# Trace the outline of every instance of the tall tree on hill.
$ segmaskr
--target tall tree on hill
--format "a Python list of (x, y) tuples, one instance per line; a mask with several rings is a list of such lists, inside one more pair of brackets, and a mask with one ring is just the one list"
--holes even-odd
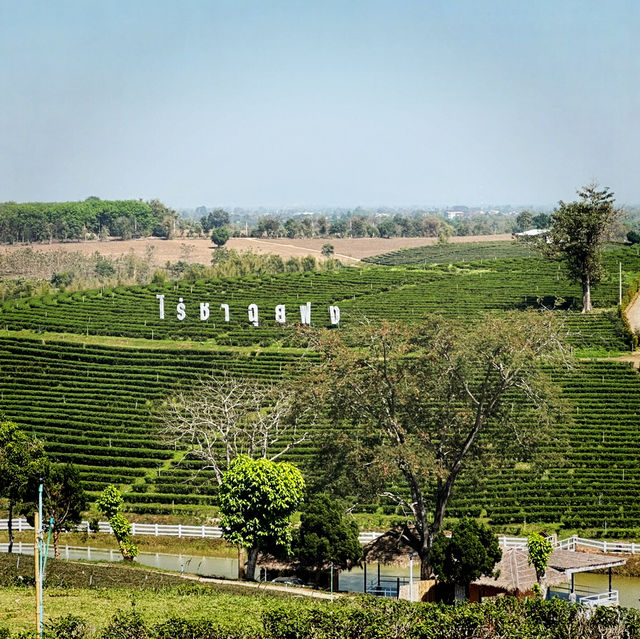
[(563, 345), (550, 313), (512, 313), (488, 318), (472, 327), (435, 317), (418, 326), (407, 327), (397, 324), (362, 328), (352, 338), (357, 348), (348, 347), (335, 331), (323, 336), (318, 344), (327, 357), (306, 383), (310, 394), (300, 400), (306, 405), (314, 399), (326, 408), (337, 428), (334, 456), (320, 459), (330, 480), (322, 488), (334, 489), (350, 475), (349, 491), (361, 487), (390, 499), (404, 509), (407, 520), (403, 535), (421, 559), (421, 575), (425, 580), (432, 573), (431, 554), (435, 538), (442, 528), (454, 486), (464, 468), (470, 471), (499, 463), (535, 458), (536, 445), (547, 440), (551, 426), (563, 412), (540, 365), (565, 357)]
[(592, 308), (591, 297), (591, 285), (598, 283), (601, 279), (604, 272), (601, 256), (602, 246), (620, 212), (614, 205), (614, 193), (607, 187), (600, 189), (597, 184), (590, 184), (577, 191), (580, 199), (569, 203), (560, 201), (552, 216), (550, 233), (537, 246), (549, 257), (562, 260), (565, 264), (570, 278), (575, 282), (581, 282), (583, 313), (590, 312)]

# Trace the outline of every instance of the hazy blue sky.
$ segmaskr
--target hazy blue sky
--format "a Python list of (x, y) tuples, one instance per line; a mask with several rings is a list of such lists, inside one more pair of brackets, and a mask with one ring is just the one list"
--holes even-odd
[(0, 201), (83, 199), (91, 194), (106, 198), (159, 198), (172, 206), (223, 205), (388, 205), (476, 203), (548, 204), (573, 197), (577, 187), (595, 178), (614, 189), (620, 202), (640, 203), (640, 2), (633, 0), (427, 0), (418, 3), (400, 0), (226, 1), (0, 0)]

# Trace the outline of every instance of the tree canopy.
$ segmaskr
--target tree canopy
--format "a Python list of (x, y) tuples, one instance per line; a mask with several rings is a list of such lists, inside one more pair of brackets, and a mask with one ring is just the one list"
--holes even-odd
[[(53, 526), (52, 530), (55, 556), (59, 556), (58, 543), (60, 532), (68, 530), (82, 521), (82, 514), (88, 505), (88, 498), (83, 488), (77, 468), (71, 464), (49, 464), (43, 474), (43, 527), (47, 528), (47, 522), (53, 517)], [(30, 492), (31, 500), (22, 504), (20, 510), (26, 514), (29, 521), (33, 519), (33, 513), (38, 507), (36, 483)]]
[(378, 327), (363, 327), (349, 338), (357, 348), (346, 345), (340, 335), (329, 331), (318, 343), (326, 355), (324, 362), (308, 381), (311, 396), (322, 404), (343, 434), (331, 455), (321, 458), (330, 490), (346, 475), (352, 475), (350, 489), (362, 486), (398, 504), (407, 514), (406, 540), (420, 556), (422, 579), (431, 575), (430, 553), (436, 534), (441, 531), (452, 490), (463, 469), (476, 470), (505, 461), (532, 460), (562, 413), (554, 391), (540, 365), (564, 358), (564, 346), (550, 313), (516, 312), (487, 318), (473, 327), (437, 317), (410, 327), (388, 323)]
[(538, 585), (543, 599), (546, 597), (546, 592), (547, 588), (546, 581), (546, 572), (550, 557), (553, 551), (553, 546), (550, 540), (547, 539), (538, 533), (534, 533), (528, 536), (527, 543), (527, 548), (529, 560), (529, 564), (534, 566)]
[(230, 235), (229, 231), (225, 228), (214, 228), (211, 233), (211, 240), (217, 247), (221, 247), (225, 245), (229, 239)]
[(619, 215), (619, 210), (614, 207), (614, 194), (608, 187), (600, 188), (595, 183), (581, 188), (578, 192), (579, 200), (568, 203), (560, 201), (553, 214), (549, 234), (537, 245), (547, 256), (564, 261), (569, 277), (574, 281), (582, 284), (583, 312), (592, 311), (591, 296), (591, 286), (599, 282), (604, 274), (601, 255), (603, 244), (607, 238), (613, 224)]
[(465, 517), (453, 528), (451, 537), (447, 537), (441, 530), (434, 540), (432, 556), (432, 564), (435, 573), (441, 581), (447, 584), (454, 584), (468, 588), (469, 584), (483, 575), (492, 575), (496, 563), (501, 559), (502, 553), (496, 536), (490, 528), (471, 519)]
[(352, 519), (347, 519), (343, 508), (337, 500), (325, 494), (318, 494), (302, 507), (300, 526), (294, 533), (293, 553), (304, 566), (322, 568), (331, 563), (340, 568), (349, 568), (361, 560), (363, 553), (362, 546), (359, 541), (359, 529), (357, 523)]
[(33, 487), (37, 485), (37, 479), (45, 473), (48, 462), (44, 450), (42, 442), (20, 430), (14, 422), (1, 422), (0, 427), (0, 496), (8, 499), (8, 524), (9, 546), (8, 551), (12, 553), (13, 541), (12, 521), (14, 510), (20, 502), (34, 500)]
[(164, 435), (171, 443), (188, 446), (188, 455), (205, 461), (205, 468), (213, 470), (218, 484), (222, 483), (224, 473), (233, 459), (240, 455), (245, 455), (251, 458), (263, 457), (274, 461), (307, 438), (307, 431), (300, 429), (300, 421), (308, 413), (308, 409), (294, 410), (293, 389), (283, 385), (265, 384), (229, 376), (219, 377), (212, 375), (200, 378), (189, 392), (180, 392), (168, 399), (163, 408), (161, 418), (164, 425)]
[(131, 524), (124, 516), (122, 512), (124, 501), (121, 493), (115, 485), (109, 485), (100, 495), (96, 503), (98, 510), (109, 519), (109, 523), (112, 529), (120, 550), (125, 561), (132, 561), (137, 556), (139, 551), (137, 546), (131, 541)]
[(254, 460), (245, 455), (239, 455), (230, 464), (223, 477), (219, 492), (219, 506), (221, 514), (221, 524), (224, 538), (231, 543), (244, 547), (249, 552), (246, 573), (249, 579), (253, 579), (259, 550), (282, 549), (289, 552), (292, 538), (290, 518), (302, 500), (305, 486), (302, 474), (295, 466), (287, 462), (274, 462), (263, 458)]

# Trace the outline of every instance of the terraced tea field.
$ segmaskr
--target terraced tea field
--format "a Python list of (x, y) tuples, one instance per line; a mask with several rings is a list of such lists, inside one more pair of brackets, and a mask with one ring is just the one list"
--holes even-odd
[[(194, 485), (190, 480), (196, 461), (175, 468), (176, 451), (161, 438), (153, 409), (173, 390), (188, 388), (202, 374), (227, 374), (265, 380), (281, 377), (292, 366), (299, 366), (304, 359), (314, 359), (312, 354), (303, 356), (298, 352), (265, 352), (137, 350), (23, 339), (0, 338), (0, 396), (5, 418), (16, 421), (45, 441), (45, 448), (56, 460), (77, 464), (88, 490), (96, 494), (111, 482), (134, 489), (125, 496), (135, 510), (165, 511), (174, 507), (211, 503), (211, 475), (203, 470)], [(296, 461), (304, 461), (307, 452), (303, 445), (295, 451)]]
[(484, 260), (508, 259), (534, 256), (532, 250), (524, 243), (512, 241), (490, 241), (486, 242), (465, 243), (457, 244), (449, 243), (400, 249), (372, 257), (365, 257), (362, 261), (374, 264), (389, 266), (400, 266), (413, 265), (425, 267), (432, 264), (453, 263), (460, 263)]
[[(10, 330), (28, 329), (36, 331), (70, 332), (91, 335), (112, 335), (153, 339), (213, 339), (217, 344), (239, 346), (287, 344), (300, 320), (298, 306), (311, 302), (311, 324), (316, 327), (329, 326), (329, 304), (339, 305), (341, 311), (341, 324), (348, 327), (362, 321), (395, 320), (416, 321), (428, 313), (439, 313), (472, 321), (484, 313), (515, 309), (547, 307), (568, 312), (559, 314), (566, 323), (576, 345), (622, 351), (628, 347), (628, 338), (615, 312), (601, 312), (585, 317), (575, 311), (580, 309), (580, 289), (565, 280), (559, 265), (535, 257), (506, 259), (435, 265), (430, 268), (347, 268), (326, 272), (313, 272), (144, 286), (120, 287), (7, 301), (0, 306), (0, 327)], [(622, 260), (625, 280), (629, 284), (640, 272), (640, 257), (627, 248), (606, 253), (609, 270), (616, 270), (618, 262)], [(618, 300), (618, 282), (611, 278), (594, 289), (593, 299), (596, 309), (614, 309)], [(287, 305), (289, 329), (275, 322), (274, 309), (277, 304)], [(255, 303), (259, 310), (259, 326), (255, 327), (249, 321), (247, 308)], [(211, 316), (204, 322), (200, 319), (200, 303), (209, 303)], [(179, 300), (184, 301), (186, 317), (182, 320), (176, 319)], [(164, 295), (165, 319), (160, 319), (158, 295)], [(229, 322), (225, 322), (221, 304), (229, 304)], [(472, 245), (451, 245), (465, 248)]]
[[(594, 290), (593, 300), (598, 312), (585, 316), (579, 313), (580, 288), (567, 282), (558, 266), (534, 257), (510, 254), (514, 246), (502, 247), (503, 255), (479, 256), (497, 248), (458, 244), (452, 254), (449, 247), (427, 247), (441, 252), (425, 266), (348, 268), (339, 270), (107, 289), (5, 302), (0, 308), (0, 328), (6, 329), (0, 340), (0, 395), (3, 414), (44, 439), (48, 451), (59, 460), (77, 463), (89, 490), (96, 493), (112, 481), (127, 489), (129, 509), (139, 512), (188, 512), (215, 503), (215, 487), (207, 470), (192, 478), (198, 462), (177, 463), (184, 453), (161, 440), (154, 408), (177, 388), (189, 388), (200, 375), (213, 372), (274, 381), (317, 355), (291, 347), (299, 321), (298, 306), (311, 301), (311, 326), (328, 326), (330, 303), (341, 308), (341, 327), (350, 328), (362, 321), (396, 320), (415, 321), (427, 313), (438, 313), (472, 322), (489, 313), (528, 308), (550, 307), (565, 324), (573, 345), (608, 350), (629, 350), (629, 338), (617, 314), (618, 282), (612, 277)], [(451, 515), (484, 515), (498, 525), (528, 521), (561, 521), (569, 527), (640, 529), (640, 510), (634, 498), (640, 483), (640, 468), (636, 460), (639, 443), (640, 377), (626, 363), (584, 362), (573, 371), (552, 371), (572, 409), (573, 425), (562, 434), (571, 447), (565, 467), (550, 467), (539, 477), (521, 465), (492, 470), (481, 483), (463, 478), (452, 506)], [(621, 260), (626, 285), (640, 275), (640, 258), (634, 250), (620, 248), (607, 252), (607, 265), (612, 272)], [(287, 455), (309, 476), (313, 473), (314, 446), (305, 442)], [(92, 336), (146, 338), (133, 348), (97, 343)], [(274, 305), (286, 304), (289, 323), (285, 327), (274, 322)], [(248, 322), (248, 304), (258, 305), (260, 322), (257, 328)], [(199, 302), (209, 302), (211, 316), (206, 322), (199, 319)], [(181, 297), (186, 305), (186, 318), (179, 322), (175, 311)], [(36, 338), (44, 331), (72, 334), (69, 338)], [(164, 295), (166, 319), (160, 319), (157, 295)], [(230, 306), (230, 321), (225, 324), (219, 304)], [(15, 334), (21, 328), (33, 331), (28, 339)]]
[[(538, 473), (520, 465), (491, 472), (480, 484), (463, 481), (452, 505), (451, 514), (486, 515), (496, 525), (537, 521), (560, 522), (567, 528), (606, 530), (613, 536), (640, 535), (640, 503), (637, 497), (640, 489), (640, 377), (630, 364), (594, 361), (581, 363), (573, 370), (553, 370), (552, 379), (562, 387), (562, 395), (569, 403), (572, 422), (557, 433), (569, 446), (564, 466), (551, 466)], [(560, 444), (555, 440), (548, 445), (551, 451)]]

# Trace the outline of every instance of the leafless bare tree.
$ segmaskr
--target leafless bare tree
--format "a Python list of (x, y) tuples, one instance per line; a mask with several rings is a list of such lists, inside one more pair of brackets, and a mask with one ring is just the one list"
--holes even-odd
[(218, 377), (210, 375), (200, 378), (192, 390), (179, 392), (164, 403), (161, 414), (164, 436), (175, 445), (188, 447), (187, 455), (205, 461), (204, 469), (213, 470), (218, 484), (222, 482), (222, 476), (231, 461), (240, 454), (276, 460), (292, 448), (307, 439), (308, 433), (302, 425), (302, 421), (310, 419), (309, 415), (294, 404), (294, 391), (285, 385), (262, 384), (229, 376)]

